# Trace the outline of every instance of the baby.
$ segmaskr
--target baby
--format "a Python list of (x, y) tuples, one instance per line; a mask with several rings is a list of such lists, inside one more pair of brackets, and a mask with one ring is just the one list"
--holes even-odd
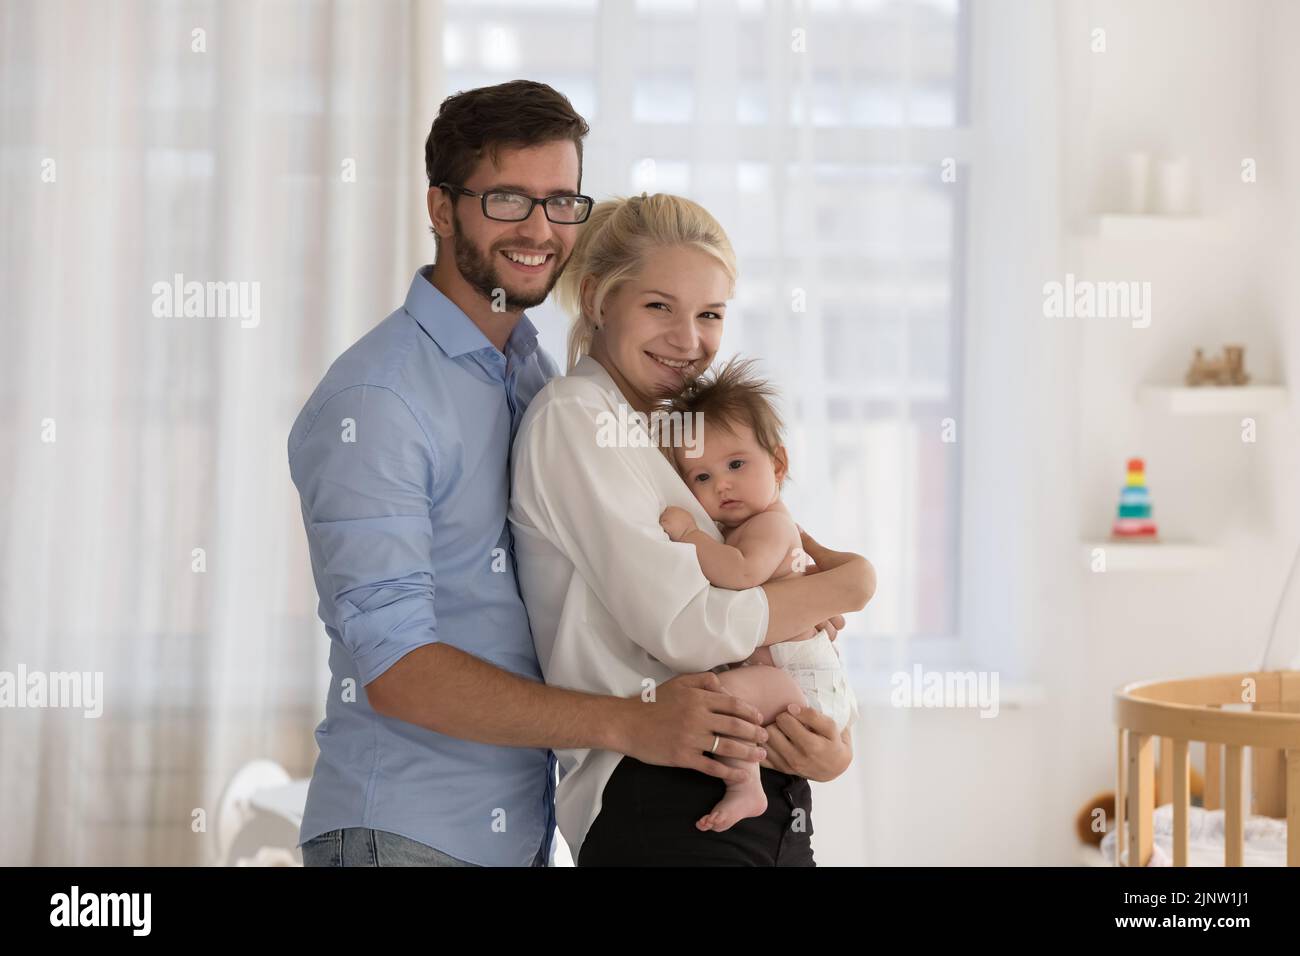
[[(801, 548), (800, 531), (779, 496), (787, 470), (787, 456), (781, 441), (781, 422), (771, 402), (775, 390), (752, 374), (750, 361), (732, 360), (715, 374), (702, 378), (668, 403), (667, 410), (689, 416), (699, 412), (703, 427), (697, 446), (671, 449), (675, 466), (707, 514), (717, 523), (725, 538), (721, 544), (699, 528), (688, 510), (673, 506), (664, 511), (659, 522), (672, 540), (693, 545), (704, 576), (715, 586), (742, 590), (804, 571), (809, 560)], [(840, 731), (857, 717), (857, 704), (836, 649), (825, 630), (818, 627), (785, 642), (757, 648), (746, 661), (732, 665), (719, 676), (724, 689), (760, 709), (765, 726), (792, 703), (813, 708), (833, 718)], [(744, 783), (729, 786), (721, 801), (695, 824), (699, 830), (724, 831), (743, 818), (764, 814), (767, 804), (757, 762), (719, 757), (730, 765), (751, 770)]]

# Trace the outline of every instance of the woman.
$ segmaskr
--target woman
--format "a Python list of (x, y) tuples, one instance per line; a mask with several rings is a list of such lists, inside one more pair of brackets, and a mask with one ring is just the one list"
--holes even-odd
[[(644, 195), (598, 204), (580, 235), (556, 291), (562, 305), (576, 317), (569, 341), (569, 375), (548, 384), (531, 403), (514, 442), (511, 518), (520, 582), (546, 682), (586, 691), (653, 700), (654, 688), (680, 673), (702, 671), (747, 658), (757, 646), (784, 641), (867, 603), (875, 584), (871, 567), (862, 557), (825, 550), (807, 537), (804, 544), (820, 572), (739, 592), (712, 588), (701, 572), (693, 550), (668, 540), (658, 518), (669, 504), (688, 509), (701, 527), (716, 535), (715, 526), (659, 449), (631, 421), (706, 369), (719, 349), (727, 300), (733, 295), (735, 256), (722, 228), (701, 206), (677, 196)], [(828, 717), (806, 711), (802, 723), (785, 714), (769, 727), (768, 752), (761, 774), (769, 810), (720, 833), (698, 831), (693, 823), (718, 801), (724, 783), (695, 770), (651, 765), (610, 751), (561, 751), (556, 819), (579, 865), (811, 865), (811, 793), (806, 777), (831, 780), (846, 768), (852, 757), (850, 734), (837, 735)]]

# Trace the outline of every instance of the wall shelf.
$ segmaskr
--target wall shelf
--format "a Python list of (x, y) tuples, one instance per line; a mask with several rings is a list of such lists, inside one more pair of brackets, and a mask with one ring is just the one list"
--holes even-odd
[(1256, 413), (1275, 411), (1285, 407), (1290, 399), (1286, 386), (1261, 384), (1241, 386), (1212, 386), (1188, 387), (1145, 385), (1138, 387), (1138, 399), (1142, 406), (1178, 415), (1197, 414), (1225, 414)]
[(1201, 241), (1220, 239), (1226, 236), (1225, 224), (1218, 220), (1201, 216), (1178, 216), (1174, 215), (1109, 213), (1089, 217), (1084, 220), (1078, 233), (1080, 238), (1114, 241), (1174, 241), (1178, 240)]
[(1082, 542), (1084, 566), (1091, 571), (1094, 549), (1101, 548), (1105, 551), (1105, 573), (1143, 571), (1171, 571), (1175, 572), (1203, 570), (1221, 566), (1224, 561), (1224, 554), (1221, 548), (1184, 541), (1128, 542), (1100, 539)]

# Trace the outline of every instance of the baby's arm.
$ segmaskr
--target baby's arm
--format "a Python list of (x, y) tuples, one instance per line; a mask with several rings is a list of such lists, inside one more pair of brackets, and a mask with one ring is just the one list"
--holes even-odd
[(746, 521), (734, 538), (734, 546), (718, 542), (698, 528), (693, 518), (683, 509), (669, 506), (661, 517), (661, 524), (673, 540), (693, 544), (702, 571), (710, 583), (718, 587), (741, 590), (764, 584), (776, 573), (789, 553), (789, 542), (792, 536), (797, 540), (798, 530), (788, 515), (775, 512), (763, 512)]

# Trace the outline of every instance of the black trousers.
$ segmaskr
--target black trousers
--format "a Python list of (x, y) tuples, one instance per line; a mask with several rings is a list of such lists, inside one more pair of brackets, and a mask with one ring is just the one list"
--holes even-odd
[(760, 767), (761, 780), (769, 805), (763, 816), (744, 819), (723, 832), (700, 832), (695, 825), (724, 795), (725, 785), (721, 780), (693, 770), (651, 765), (624, 755), (604, 788), (601, 811), (586, 835), (577, 861), (579, 866), (815, 866), (811, 844), (811, 787), (806, 779)]

